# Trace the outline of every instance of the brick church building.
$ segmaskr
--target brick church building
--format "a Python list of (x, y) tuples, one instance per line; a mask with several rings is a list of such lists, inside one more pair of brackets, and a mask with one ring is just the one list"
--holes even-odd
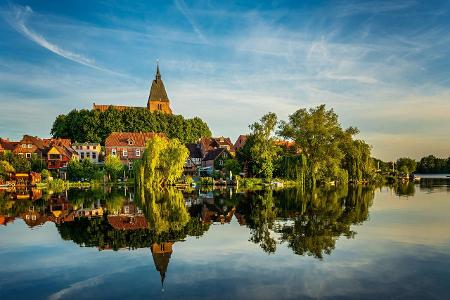
[[(170, 101), (167, 95), (161, 76), (159, 68), (159, 63), (157, 67), (155, 79), (152, 82), (146, 108), (151, 112), (158, 111), (163, 113), (172, 114), (172, 111), (170, 107)], [(100, 105), (93, 103), (93, 110), (107, 111), (110, 107), (120, 111), (122, 111), (128, 108), (134, 108), (129, 106), (109, 105)], [(143, 108), (142, 106), (138, 108)]]

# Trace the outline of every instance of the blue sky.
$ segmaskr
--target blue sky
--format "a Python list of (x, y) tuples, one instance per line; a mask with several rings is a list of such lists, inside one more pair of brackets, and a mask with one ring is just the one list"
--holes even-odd
[(25, 133), (48, 137), (54, 117), (72, 109), (90, 108), (93, 103), (145, 106), (151, 80), (154, 76), (156, 60), (160, 59), (161, 71), (174, 112), (189, 117), (198, 116), (206, 120), (215, 135), (237, 136), (248, 131), (248, 124), (258, 119), (266, 112), (273, 111), (283, 120), (298, 108), (326, 104), (338, 113), (344, 126), (355, 125), (361, 130), (360, 138), (366, 139), (374, 147), (373, 155), (388, 160), (403, 156), (419, 157), (431, 153), (445, 157), (450, 155), (450, 23), (450, 1), (251, 1), (247, 2), (174, 0), (170, 1), (63, 1), (0, 1), (0, 136), (18, 139)]

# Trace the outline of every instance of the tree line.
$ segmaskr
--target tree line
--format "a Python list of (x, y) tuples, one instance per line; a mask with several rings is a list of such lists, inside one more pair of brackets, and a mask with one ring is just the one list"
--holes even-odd
[[(250, 125), (251, 132), (245, 145), (237, 154), (238, 160), (251, 175), (264, 178), (269, 180), (274, 176), (301, 181), (304, 186), (314, 187), (317, 183), (339, 182), (339, 183), (372, 181), (377, 179), (376, 169), (371, 154), (371, 146), (364, 141), (354, 137), (360, 132), (354, 127), (344, 128), (340, 125), (337, 114), (331, 109), (327, 109), (324, 104), (310, 109), (300, 109), (290, 115), (287, 121), (278, 121), (276, 114), (270, 113), (263, 116), (260, 121)], [(286, 140), (292, 143), (281, 142), (279, 140)]]
[(170, 138), (176, 138), (184, 143), (195, 142), (202, 137), (211, 137), (211, 132), (207, 124), (199, 118), (186, 119), (180, 115), (171, 115), (158, 112), (151, 112), (144, 108), (128, 108), (122, 111), (117, 110), (112, 107), (105, 111), (83, 109), (79, 110), (74, 109), (67, 114), (62, 114), (57, 117), (54, 122), (50, 133), (56, 138), (69, 138), (73, 141), (80, 142), (96, 142), (104, 144), (105, 140), (110, 133), (115, 132), (159, 132), (164, 133)]

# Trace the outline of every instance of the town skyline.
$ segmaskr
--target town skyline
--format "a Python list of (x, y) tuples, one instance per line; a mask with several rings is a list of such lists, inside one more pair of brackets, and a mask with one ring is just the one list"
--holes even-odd
[(93, 102), (134, 106), (145, 105), (158, 58), (173, 112), (188, 117), (198, 116), (207, 122), (214, 136), (230, 136), (233, 140), (249, 131), (247, 126), (271, 110), (283, 119), (298, 108), (311, 107), (324, 103), (338, 113), (344, 126), (357, 126), (362, 133), (358, 136), (373, 146), (372, 156), (391, 161), (401, 156), (410, 156), (417, 159), (430, 153), (447, 158), (450, 154), (450, 141), (447, 137), (450, 108), (449, 72), (450, 36), (448, 32), (449, 4), (443, 1), (426, 4), (413, 1), (395, 2), (382, 2), (302, 3), (283, 2), (278, 4), (262, 3), (256, 7), (249, 4), (209, 4), (178, 1), (149, 5), (139, 1), (132, 9), (119, 1), (113, 8), (94, 2), (88, 7), (72, 1), (63, 7), (30, 1), (10, 1), (1, 5), (1, 12), (0, 89), (0, 137), (18, 140), (24, 133), (48, 138), (55, 117), (75, 109), (91, 109)]

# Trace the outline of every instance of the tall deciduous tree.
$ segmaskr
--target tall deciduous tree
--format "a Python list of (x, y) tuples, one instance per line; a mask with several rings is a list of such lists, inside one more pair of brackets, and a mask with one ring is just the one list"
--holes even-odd
[(116, 180), (122, 173), (124, 169), (124, 168), (121, 161), (119, 157), (115, 156), (108, 155), (105, 160), (104, 167), (106, 173), (110, 178), (112, 180)]
[(340, 149), (342, 139), (345, 134), (338, 121), (338, 116), (332, 109), (327, 110), (324, 104), (317, 107), (309, 109), (300, 109), (291, 115), (288, 122), (282, 122), (279, 131), (280, 135), (288, 139), (292, 139), (306, 157), (307, 159), (312, 186), (315, 186), (317, 180), (325, 181), (334, 180), (342, 177), (340, 165), (341, 161), (344, 157), (344, 152)]
[(274, 132), (277, 121), (277, 117), (275, 113), (268, 113), (261, 118), (260, 121), (250, 125), (250, 129), (252, 130), (251, 137), (247, 142), (251, 141), (250, 148), (249, 150), (254, 162), (254, 172), (271, 181), (274, 169), (274, 159), (276, 158), (279, 148), (276, 144), (276, 140), (274, 136)]
[(405, 158), (399, 158), (396, 163), (397, 167), (397, 170), (401, 173), (405, 174), (407, 176), (411, 173), (415, 171), (416, 169), (417, 164), (415, 160), (407, 157), (403, 157)]

